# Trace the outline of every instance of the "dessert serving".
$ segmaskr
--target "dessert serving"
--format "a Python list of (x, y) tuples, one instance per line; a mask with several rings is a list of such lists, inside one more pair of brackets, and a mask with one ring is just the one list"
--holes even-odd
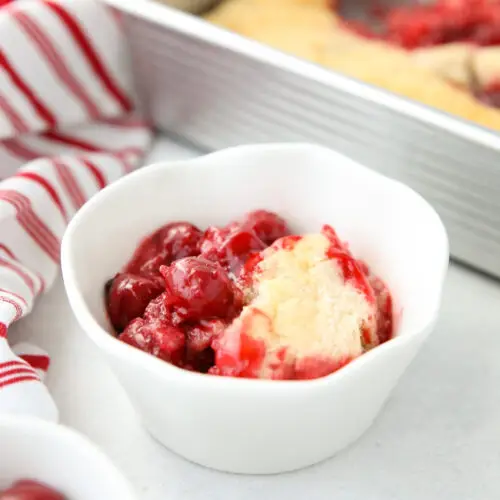
[(126, 266), (106, 286), (105, 294), (108, 316), (120, 340), (181, 368), (213, 375), (281, 380), (315, 379), (330, 374), (364, 353), (391, 338), (393, 331), (392, 297), (383, 281), (372, 273), (365, 263), (356, 259), (330, 226), (326, 225), (316, 234), (293, 235), (285, 220), (275, 213), (257, 209), (223, 227), (210, 227), (204, 231), (187, 222), (175, 222), (165, 225), (143, 240)]
[[(63, 239), (61, 257), (64, 282), (72, 308), (81, 327), (105, 357), (149, 433), (170, 450), (196, 463), (227, 472), (266, 474), (295, 470), (323, 460), (349, 445), (370, 427), (400, 378), (436, 325), (449, 256), (446, 232), (439, 217), (426, 200), (406, 186), (374, 172), (329, 149), (315, 145), (285, 143), (240, 146), (187, 160), (159, 163), (130, 174), (94, 196), (72, 219)], [(282, 443), (294, 443), (295, 454)]]
[(0, 500), (67, 500), (66, 497), (54, 489), (37, 481), (24, 479), (17, 481), (5, 490), (0, 490)]
[(374, 9), (373, 22), (361, 23), (341, 18), (343, 3), (327, 0), (224, 0), (204, 17), (210, 22), (288, 53), (308, 60), (414, 100), (493, 129), (500, 129), (499, 97), (500, 77), (500, 2), (496, 0), (437, 0), (430, 4), (383, 9)]

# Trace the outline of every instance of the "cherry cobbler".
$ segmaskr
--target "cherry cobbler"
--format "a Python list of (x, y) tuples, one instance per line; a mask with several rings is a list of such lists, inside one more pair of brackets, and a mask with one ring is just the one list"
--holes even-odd
[(392, 297), (383, 281), (371, 272), (365, 263), (356, 259), (330, 226), (326, 225), (317, 234), (293, 235), (285, 219), (267, 210), (256, 210), (222, 227), (212, 226), (203, 231), (189, 222), (174, 222), (165, 225), (143, 240), (126, 266), (105, 287), (107, 309), (110, 321), (120, 340), (156, 357), (184, 369), (221, 376), (290, 380), (316, 378), (330, 374), (370, 349), (390, 339), (393, 332)]
[(289, 53), (366, 82), (493, 129), (500, 130), (500, 40), (500, 0), (436, 0), (429, 2), (416, 2), (412, 5), (382, 9), (372, 0), (365, 0), (364, 6), (375, 5), (371, 22), (362, 23), (344, 19), (341, 15), (343, 4), (351, 0), (225, 0), (205, 16), (207, 20), (222, 27)]

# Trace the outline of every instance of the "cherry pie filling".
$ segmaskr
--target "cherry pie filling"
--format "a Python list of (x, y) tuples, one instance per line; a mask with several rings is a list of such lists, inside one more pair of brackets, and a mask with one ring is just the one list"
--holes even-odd
[[(346, 26), (358, 34), (367, 38), (382, 40), (403, 48), (409, 50), (455, 43), (467, 43), (479, 48), (496, 46), (500, 45), (500, 0), (437, 0), (429, 3), (425, 3), (387, 8), (382, 8), (377, 5), (373, 10), (371, 18), (368, 22), (346, 21)], [(476, 97), (484, 103), (493, 107), (500, 107), (500, 78), (499, 81), (489, 84), (484, 88), (470, 88)]]
[(66, 500), (66, 497), (54, 489), (37, 481), (24, 479), (16, 482), (8, 488), (4, 490), (0, 490), (0, 500)]
[[(120, 340), (160, 359), (185, 369), (203, 373), (241, 377), (259, 377), (258, 367), (267, 353), (261, 341), (242, 334), (237, 342), (229, 347), (225, 333), (252, 299), (247, 295), (264, 254), (276, 250), (291, 251), (303, 236), (292, 235), (286, 221), (275, 213), (258, 209), (223, 227), (212, 226), (203, 231), (188, 222), (173, 222), (160, 228), (141, 242), (128, 264), (105, 287), (106, 306), (110, 321)], [(392, 298), (385, 284), (370, 272), (368, 266), (352, 257), (346, 245), (339, 240), (332, 228), (325, 225), (321, 233), (329, 240), (324, 259), (335, 259), (342, 270), (343, 279), (349, 282), (377, 308), (376, 328), (377, 344), (391, 339), (393, 328)], [(272, 375), (266, 378), (295, 379), (315, 378), (331, 373), (350, 360), (332, 365), (321, 359), (308, 359), (302, 363), (300, 370), (292, 369), (286, 364), (286, 349), (273, 360)]]

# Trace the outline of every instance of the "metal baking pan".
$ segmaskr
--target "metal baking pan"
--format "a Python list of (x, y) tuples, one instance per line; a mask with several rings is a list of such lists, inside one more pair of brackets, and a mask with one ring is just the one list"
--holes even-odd
[(214, 26), (197, 17), (149, 0), (105, 0), (123, 13), (139, 90), (145, 107), (158, 128), (178, 136), (208, 151), (245, 143), (285, 141), (308, 141), (327, 145), (378, 171), (407, 183), (429, 200), (442, 216), (450, 236), (452, 255), (457, 259), (500, 278), (500, 135), (491, 131), (283, 53)]

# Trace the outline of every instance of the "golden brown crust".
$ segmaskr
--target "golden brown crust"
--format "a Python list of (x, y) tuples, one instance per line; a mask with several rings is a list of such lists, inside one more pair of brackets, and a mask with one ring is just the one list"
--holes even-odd
[(224, 3), (207, 15), (206, 19), (220, 26), (255, 40), (299, 57), (314, 61), (319, 53), (327, 43), (338, 21), (334, 15), (327, 12), (323, 0), (270, 0), (268, 4), (266, 0), (235, 0)]
[(471, 79), (472, 63), (476, 49), (474, 45), (466, 43), (452, 43), (444, 45), (428, 47), (414, 50), (408, 53), (413, 61), (418, 65), (431, 71), (437, 75), (455, 85), (465, 89), (471, 84)]
[(473, 97), (470, 93), (452, 85), (425, 68), (417, 66), (405, 52), (376, 42), (367, 42), (353, 45), (350, 49), (330, 51), (326, 52), (321, 63), (330, 68), (350, 76), (443, 111), (492, 129), (500, 130), (500, 111), (482, 104)]
[(482, 47), (476, 54), (473, 61), (473, 67), (477, 81), (481, 88), (487, 88), (493, 85), (500, 85), (500, 47)]
[(411, 54), (382, 42), (370, 41), (346, 31), (328, 6), (328, 2), (323, 0), (228, 0), (207, 15), (207, 20), (233, 31), (286, 52), (319, 64), (408, 98), (495, 130), (500, 130), (500, 112), (481, 103), (469, 93), (447, 82), (446, 78), (463, 82), (466, 78), (466, 69), (463, 65), (468, 64), (469, 50), (459, 46), (450, 51), (440, 49), (437, 53), (421, 52)]

